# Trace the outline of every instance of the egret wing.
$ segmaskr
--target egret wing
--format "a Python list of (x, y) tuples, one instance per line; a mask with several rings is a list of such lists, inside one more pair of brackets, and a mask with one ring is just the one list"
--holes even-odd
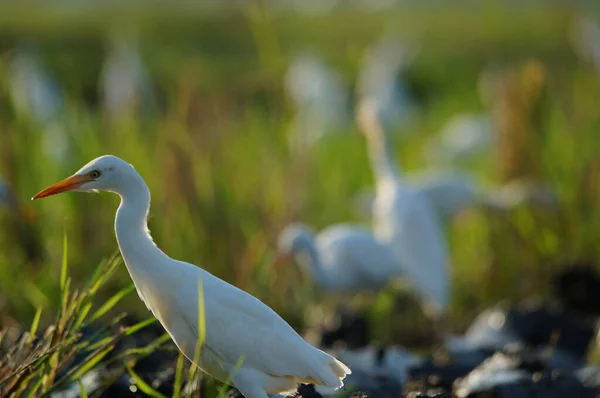
[(438, 218), (427, 198), (415, 192), (409, 192), (397, 198), (398, 203), (394, 207), (392, 215), (393, 221), (391, 225), (390, 247), (394, 250), (395, 255), (410, 276), (417, 289), (426, 294), (443, 307), (447, 304), (448, 294), (448, 269), (447, 264), (448, 260), (446, 246)]
[(477, 186), (474, 180), (466, 174), (432, 172), (427, 172), (411, 173), (408, 177), (410, 181), (408, 183), (413, 189), (426, 197), (435, 210), (438, 215), (443, 218), (449, 218), (454, 216), (467, 207), (475, 204), (479, 194)]
[[(196, 267), (197, 271), (192, 275), (188, 275), (180, 290), (184, 288), (185, 294), (176, 295), (180, 298), (198, 297), (197, 283), (193, 279), (201, 278), (203, 287), (206, 331), (205, 344), (219, 359), (223, 368), (234, 369), (241, 359), (243, 367), (251, 368), (272, 376), (289, 377), (325, 384), (320, 372), (319, 365), (324, 366), (322, 360), (326, 354), (308, 344), (274, 311), (256, 298)], [(187, 301), (178, 300), (177, 305), (190, 328), (198, 335), (198, 316), (197, 306)]]

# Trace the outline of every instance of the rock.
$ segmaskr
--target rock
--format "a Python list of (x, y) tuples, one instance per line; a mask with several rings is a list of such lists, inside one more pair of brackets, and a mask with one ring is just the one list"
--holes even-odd
[(501, 352), (496, 353), (462, 379), (456, 381), (454, 387), (454, 394), (458, 397), (464, 398), (485, 397), (509, 398), (544, 397), (562, 397), (570, 395), (578, 397), (594, 397), (597, 392), (595, 388), (588, 388), (570, 371), (553, 370), (546, 366), (546, 359), (541, 351), (516, 345)]
[(508, 344), (515, 343), (522, 343), (528, 346), (541, 347), (550, 345), (556, 349), (553, 358), (555, 368), (576, 368), (582, 365), (589, 345), (595, 333), (595, 325), (591, 322), (576, 316), (555, 305), (545, 304), (538, 300), (527, 300), (516, 306), (508, 306), (504, 304), (500, 304), (489, 309), (480, 314), (466, 332), (464, 338), (454, 339), (446, 345), (450, 351), (459, 351), (466, 348), (500, 349)]
[(410, 398), (452, 398), (451, 394), (445, 391), (437, 389), (432, 389), (425, 392), (416, 392), (410, 393), (405, 397)]
[(586, 262), (571, 264), (562, 271), (558, 272), (552, 279), (551, 286), (553, 293), (568, 311), (578, 313), (583, 315), (600, 316), (600, 277), (592, 264)]

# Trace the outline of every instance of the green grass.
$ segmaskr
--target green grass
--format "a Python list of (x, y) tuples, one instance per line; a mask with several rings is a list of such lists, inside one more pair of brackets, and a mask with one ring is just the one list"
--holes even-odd
[[(488, 2), (475, 9), (406, 7), (397, 12), (366, 14), (343, 10), (330, 17), (274, 16), (257, 6), (247, 11), (222, 14), (174, 11), (162, 20), (152, 8), (135, 15), (143, 36), (143, 51), (150, 73), (166, 97), (164, 110), (110, 124), (90, 102), (102, 58), (102, 30), (119, 12), (111, 10), (82, 18), (60, 19), (53, 13), (34, 13), (27, 19), (16, 4), (14, 14), (0, 12), (0, 153), (0, 174), (12, 184), (24, 208), (35, 215), (29, 223), (48, 255), (43, 262), (30, 263), (22, 250), (11, 212), (0, 213), (0, 309), (5, 328), (12, 322), (30, 324), (38, 308), (43, 308), (39, 325), (48, 325), (60, 313), (67, 282), (61, 278), (61, 249), (64, 230), (69, 238), (70, 289), (82, 287), (98, 262), (116, 249), (112, 222), (119, 198), (109, 195), (67, 194), (32, 203), (27, 200), (39, 190), (67, 176), (93, 158), (108, 152), (132, 162), (149, 184), (153, 196), (150, 227), (157, 244), (172, 257), (197, 264), (264, 300), (297, 328), (304, 326), (304, 310), (317, 301), (293, 267), (277, 276), (269, 268), (278, 231), (291, 219), (300, 219), (319, 228), (331, 223), (356, 220), (350, 206), (353, 195), (373, 184), (363, 139), (354, 128), (345, 135), (328, 138), (315, 147), (304, 165), (291, 157), (286, 135), (294, 113), (281, 85), (286, 65), (297, 50), (312, 47), (338, 69), (349, 86), (353, 84), (363, 49), (388, 27), (423, 38), (419, 55), (408, 74), (425, 102), (413, 135), (395, 141), (397, 157), (406, 171), (427, 167), (421, 154), (426, 142), (454, 113), (484, 110), (476, 91), (479, 74), (487, 65), (498, 64), (522, 77), (526, 63), (536, 60), (543, 69), (546, 83), (543, 99), (514, 104), (516, 111), (529, 115), (524, 133), (534, 137), (524, 153), (530, 161), (518, 173), (548, 182), (560, 194), (561, 210), (552, 213), (522, 207), (502, 217), (473, 210), (462, 215), (447, 229), (452, 255), (453, 286), (450, 319), (454, 329), (462, 328), (481, 308), (501, 298), (516, 299), (534, 294), (546, 294), (545, 281), (563, 262), (578, 259), (599, 260), (600, 212), (600, 152), (598, 145), (600, 82), (592, 67), (576, 57), (568, 42), (568, 29), (574, 13), (569, 7), (525, 8), (518, 12)], [(67, 90), (67, 108), (61, 121), (70, 132), (72, 149), (63, 165), (56, 164), (42, 152), (40, 128), (14, 111), (8, 95), (8, 64), (13, 46), (23, 37), (38, 43), (48, 65)], [(496, 150), (470, 168), (486, 182), (501, 182), (506, 153)], [(403, 342), (402, 334), (387, 331), (389, 299), (385, 292), (371, 308), (377, 336), (385, 340)], [(95, 309), (132, 283), (124, 267), (118, 267), (105, 288), (95, 294)], [(129, 295), (111, 310), (149, 314), (135, 295)], [(414, 327), (410, 313), (394, 314), (401, 332)], [(523, 110), (532, 104), (539, 108), (535, 114)]]
[[(77, 381), (91, 369), (98, 365), (114, 348), (118, 340), (145, 325), (136, 326), (118, 331), (113, 330), (122, 318), (122, 314), (105, 321), (106, 326), (98, 329), (93, 338), (83, 339), (83, 330), (97, 320), (127, 295), (122, 293), (132, 290), (127, 288), (117, 293), (98, 309), (90, 313), (97, 292), (121, 264), (120, 259), (116, 256), (99, 264), (85, 288), (81, 290), (70, 288), (71, 280), (68, 276), (66, 264), (67, 246), (65, 242), (63, 266), (61, 270), (61, 305), (52, 324), (42, 333), (38, 333), (40, 318), (42, 311), (38, 309), (28, 332), (20, 336), (17, 341), (6, 341), (0, 364), (0, 392), (4, 396), (46, 396)], [(74, 362), (76, 354), (85, 356), (82, 361)], [(6, 329), (1, 335), (2, 339), (10, 340)]]

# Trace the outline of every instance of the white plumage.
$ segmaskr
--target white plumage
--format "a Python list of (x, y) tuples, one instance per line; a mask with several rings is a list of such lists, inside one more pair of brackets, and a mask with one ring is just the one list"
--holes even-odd
[(316, 234), (306, 226), (298, 223), (294, 223), (287, 226), (280, 234), (278, 244), (278, 250), (280, 255), (276, 261), (277, 266), (288, 258), (293, 257), (305, 273), (314, 279), (318, 287), (324, 290), (332, 291), (355, 292), (367, 290), (377, 290), (385, 287), (392, 278), (401, 275), (402, 271), (395, 260), (392, 252), (375, 238), (371, 230), (354, 225), (344, 224), (333, 225)]
[(294, 390), (298, 383), (311, 383), (336, 388), (343, 386), (342, 379), (351, 372), (344, 364), (322, 351), (310, 345), (295, 332), (281, 317), (255, 297), (221, 280), (204, 270), (191, 264), (171, 259), (154, 244), (147, 228), (146, 220), (150, 205), (150, 193), (143, 179), (131, 165), (114, 156), (103, 156), (90, 162), (72, 176), (38, 193), (36, 199), (67, 191), (91, 191), (102, 190), (117, 193), (121, 198), (115, 221), (115, 230), (120, 250), (139, 295), (189, 360), (193, 360), (196, 345), (199, 340), (198, 291), (200, 284), (203, 294), (203, 314), (206, 333), (200, 361), (196, 364), (203, 370), (224, 382), (229, 376), (234, 384), (246, 398), (265, 398), (269, 395)]
[(295, 105), (295, 114), (289, 137), (290, 146), (292, 150), (301, 153), (309, 149), (317, 142), (328, 135), (341, 132), (349, 125), (350, 118), (348, 106), (348, 93), (343, 84), (341, 77), (320, 58), (316, 55), (311, 53), (301, 53), (295, 57), (286, 74), (285, 83), (286, 92)]
[(410, 94), (405, 76), (406, 69), (415, 56), (416, 51), (408, 46), (401, 43), (397, 37), (386, 34), (366, 50), (356, 84), (357, 98), (368, 97), (377, 103), (380, 121), (390, 132), (399, 127), (405, 127), (413, 121), (416, 113), (416, 107)]
[(488, 114), (470, 114), (466, 113), (457, 115), (448, 120), (439, 133), (432, 141), (429, 145), (425, 154), (428, 161), (432, 163), (441, 164), (448, 164), (465, 163), (483, 155), (489, 154), (495, 143), (496, 135), (492, 122)]
[(586, 15), (581, 15), (576, 18), (571, 28), (570, 38), (577, 53), (586, 61), (590, 62), (599, 74), (600, 72), (600, 26), (598, 25), (598, 21)]
[(138, 36), (119, 31), (113, 31), (110, 35), (108, 45), (108, 52), (102, 68), (99, 82), (99, 90), (101, 94), (103, 107), (110, 118), (117, 119), (132, 111), (155, 107), (156, 103), (155, 93), (138, 48)]
[(9, 83), (11, 101), (16, 111), (21, 117), (31, 121), (43, 132), (43, 149), (46, 155), (51, 157), (57, 163), (64, 163), (69, 157), (69, 141), (62, 118), (65, 108), (65, 100), (63, 91), (55, 78), (40, 61), (37, 49), (31, 45), (23, 45), (16, 49), (10, 68)]
[(373, 216), (374, 230), (378, 239), (389, 247), (415, 289), (425, 300), (425, 308), (438, 314), (445, 310), (449, 303), (449, 282), (447, 249), (437, 215), (428, 197), (421, 192), (412, 188), (401, 179), (389, 148), (388, 138), (379, 121), (377, 104), (367, 98), (362, 100), (358, 107), (358, 121), (367, 139), (369, 154), (376, 182), (376, 195), (373, 205)]

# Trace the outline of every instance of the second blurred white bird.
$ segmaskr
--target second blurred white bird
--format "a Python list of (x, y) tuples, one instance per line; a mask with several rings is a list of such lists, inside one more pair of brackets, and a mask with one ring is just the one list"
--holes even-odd
[(276, 268), (293, 257), (305, 273), (315, 280), (318, 287), (324, 290), (346, 292), (375, 291), (386, 286), (392, 278), (399, 276), (403, 273), (389, 248), (377, 241), (371, 230), (353, 225), (342, 224), (330, 226), (317, 234), (304, 225), (296, 223), (287, 226), (280, 234), (278, 244), (278, 256), (275, 263)]
[(110, 33), (108, 45), (108, 53), (101, 72), (99, 87), (102, 97), (103, 106), (108, 116), (113, 119), (118, 118), (139, 107), (140, 109), (154, 106), (156, 99), (138, 49), (138, 38), (134, 35), (116, 31)]
[(451, 118), (429, 145), (425, 154), (429, 163), (445, 165), (452, 164), (463, 163), (477, 157), (490, 152), (493, 147), (495, 138), (495, 132), (491, 120), (487, 114), (460, 114)]
[(412, 98), (404, 75), (406, 68), (414, 57), (414, 51), (407, 46), (402, 44), (399, 39), (393, 36), (385, 35), (372, 46), (367, 49), (357, 81), (357, 98), (363, 98), (367, 97), (376, 102), (380, 121), (388, 131), (393, 131), (398, 127), (405, 127), (413, 121), (416, 111), (416, 107)]
[(340, 76), (327, 66), (323, 60), (311, 53), (301, 53), (294, 59), (286, 75), (285, 80), (286, 91), (295, 104), (296, 112), (289, 139), (291, 148), (295, 151), (300, 152), (305, 151), (326, 135), (340, 131), (349, 124), (350, 116), (348, 110), (348, 96), (347, 89), (343, 86)]
[(65, 105), (64, 94), (58, 82), (41, 63), (36, 48), (30, 45), (21, 45), (15, 52), (10, 71), (10, 95), (16, 110), (21, 116), (32, 121), (43, 131), (43, 148), (45, 153), (52, 158), (55, 163), (63, 163), (69, 156), (69, 141), (61, 117), (64, 111)]

